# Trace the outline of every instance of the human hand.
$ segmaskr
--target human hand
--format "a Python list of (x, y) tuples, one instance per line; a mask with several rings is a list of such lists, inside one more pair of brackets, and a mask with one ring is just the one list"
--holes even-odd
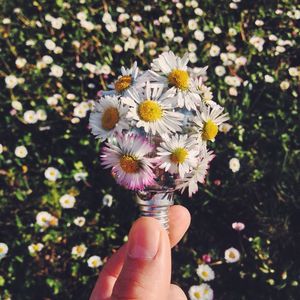
[(169, 234), (162, 227), (156, 219), (148, 217), (141, 217), (134, 223), (130, 231), (129, 236), (128, 243), (124, 244), (108, 261), (99, 275), (97, 282), (91, 295), (90, 300), (116, 300), (120, 299), (127, 300), (186, 300), (187, 298), (181, 288), (175, 285), (171, 284), (171, 247), (175, 246), (180, 240), (188, 228), (190, 223), (190, 215), (187, 209), (179, 205), (175, 205), (170, 208), (169, 217)]

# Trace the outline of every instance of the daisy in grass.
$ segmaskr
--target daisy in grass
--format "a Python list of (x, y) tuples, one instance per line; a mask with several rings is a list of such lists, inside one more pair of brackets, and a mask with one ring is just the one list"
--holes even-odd
[(139, 74), (139, 69), (137, 66), (137, 62), (134, 62), (134, 63), (131, 68), (125, 68), (123, 65), (121, 68), (121, 74), (116, 81), (112, 84), (108, 85), (108, 88), (112, 89), (109, 91), (103, 91), (103, 95), (120, 94), (124, 95), (128, 91), (133, 87), (137, 86), (140, 81), (138, 80), (140, 73)]
[(196, 271), (199, 277), (205, 281), (210, 281), (214, 279), (215, 278), (215, 274), (213, 270), (210, 266), (205, 264), (200, 264), (202, 265), (199, 265)]
[(157, 154), (160, 159), (159, 168), (164, 169), (172, 174), (179, 174), (180, 178), (184, 178), (185, 174), (195, 167), (197, 163), (197, 158), (199, 151), (199, 146), (193, 137), (192, 139), (186, 135), (180, 135), (176, 134), (171, 137), (165, 136), (164, 140), (157, 149)]
[(196, 167), (189, 173), (185, 175), (185, 177), (181, 179), (176, 180), (176, 189), (181, 191), (182, 194), (188, 187), (189, 198), (190, 197), (195, 193), (198, 191), (198, 183), (204, 183), (206, 175), (207, 175), (209, 167), (210, 162), (212, 161), (215, 156), (212, 151), (208, 151), (206, 147), (202, 145), (198, 159)]
[(95, 103), (95, 109), (90, 115), (89, 123), (92, 133), (93, 134), (102, 141), (103, 141), (112, 136), (117, 132), (121, 133), (123, 129), (124, 130), (128, 129), (129, 125), (125, 118), (128, 111), (128, 108), (122, 105), (118, 96), (113, 95), (111, 96), (108, 95), (100, 98), (99, 102)]
[(128, 92), (127, 97), (122, 97), (122, 102), (130, 106), (127, 118), (135, 120), (137, 128), (143, 127), (146, 133), (149, 133), (162, 135), (171, 132), (176, 132), (181, 131), (182, 121), (184, 119), (184, 115), (178, 112), (173, 112), (174, 109), (171, 104), (166, 104), (165, 102), (173, 97), (175, 93), (175, 89), (170, 89), (163, 94), (164, 84), (152, 83), (147, 82), (144, 88), (139, 90), (133, 89)]
[(154, 184), (154, 179), (155, 175), (152, 170), (154, 161), (153, 158), (145, 157), (153, 151), (153, 147), (144, 137), (131, 133), (123, 135), (117, 135), (116, 138), (115, 143), (107, 143), (103, 150), (101, 157), (102, 165), (106, 168), (112, 167), (112, 172), (115, 176), (117, 183), (131, 190), (143, 190), (147, 186)]
[(189, 296), (191, 300), (212, 300), (213, 298), (213, 291), (209, 285), (204, 283), (198, 286), (191, 286), (189, 290)]
[(194, 119), (194, 123), (197, 125), (196, 128), (197, 132), (200, 131), (200, 136), (199, 133), (198, 133), (193, 136), (196, 136), (201, 140), (205, 142), (210, 141), (214, 141), (216, 136), (218, 132), (218, 126), (220, 125), (229, 119), (227, 112), (223, 114), (224, 108), (223, 108), (219, 106), (218, 105), (211, 108), (212, 107), (207, 107), (203, 105), (203, 110), (202, 108), (201, 113), (197, 111), (196, 110), (197, 115)]
[[(151, 65), (152, 69), (153, 70), (148, 72), (151, 74), (153, 79), (158, 82), (162, 82), (169, 87), (174, 87), (176, 91), (175, 96), (170, 100), (176, 104), (181, 108), (186, 107), (187, 110), (196, 110), (196, 106), (200, 105), (201, 99), (196, 87), (187, 69), (187, 64), (189, 60), (187, 52), (183, 58), (178, 57), (171, 51), (162, 53), (157, 59), (154, 59)], [(157, 72), (161, 74), (155, 73)]]

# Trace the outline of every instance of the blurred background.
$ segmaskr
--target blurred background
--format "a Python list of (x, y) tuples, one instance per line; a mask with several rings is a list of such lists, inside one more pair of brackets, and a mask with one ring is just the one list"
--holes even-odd
[[(98, 93), (117, 77), (121, 66), (129, 67), (136, 60), (141, 69), (149, 69), (151, 60), (168, 49), (181, 56), (189, 51), (191, 69), (207, 66), (206, 83), (211, 89), (215, 101), (223, 105), (230, 116), (230, 125), (221, 128), (216, 143), (211, 145), (217, 155), (212, 163), (207, 181), (191, 200), (185, 193), (177, 198), (177, 202), (187, 207), (192, 215), (191, 227), (181, 243), (173, 251), (173, 281), (178, 284), (188, 293), (190, 287), (205, 282), (196, 272), (199, 265), (207, 263), (215, 274), (215, 279), (208, 282), (214, 293), (216, 299), (238, 300), (245, 299), (299, 299), (300, 253), (299, 124), (299, 31), (300, 7), (296, 0), (240, 0), (166, 1), (23, 0), (0, 0), (0, 271), (0, 299), (87, 299), (95, 282), (99, 269), (112, 252), (126, 241), (129, 228), (139, 213), (130, 193), (117, 186), (109, 173), (101, 169), (99, 161), (100, 144), (91, 136), (88, 127), (89, 112)], [(232, 246), (240, 252), (240, 259), (234, 263), (227, 263), (224, 257), (225, 250)]]

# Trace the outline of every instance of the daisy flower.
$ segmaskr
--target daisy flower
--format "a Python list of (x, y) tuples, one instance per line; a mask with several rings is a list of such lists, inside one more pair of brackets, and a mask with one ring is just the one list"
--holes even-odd
[(213, 270), (210, 266), (205, 264), (200, 264), (202, 265), (199, 265), (196, 271), (199, 277), (205, 281), (210, 281), (214, 279), (215, 278), (215, 274)]
[(184, 115), (178, 112), (174, 112), (171, 104), (166, 104), (166, 101), (173, 98), (174, 96), (175, 89), (170, 89), (163, 94), (164, 87), (163, 84), (155, 84), (147, 82), (144, 88), (139, 90), (133, 89), (128, 92), (128, 96), (122, 98), (122, 102), (130, 106), (127, 118), (135, 120), (137, 128), (143, 127), (146, 133), (149, 133), (162, 135), (171, 132), (181, 131), (182, 120), (184, 119)]
[(213, 291), (209, 285), (204, 283), (198, 286), (191, 286), (189, 290), (189, 296), (191, 300), (212, 300), (213, 298)]
[(102, 265), (103, 265), (103, 263), (100, 257), (96, 255), (89, 257), (89, 259), (87, 261), (88, 266), (91, 268), (96, 268)]
[(233, 263), (237, 262), (240, 258), (240, 252), (236, 249), (232, 247), (228, 249), (225, 252), (224, 257), (227, 263)]
[(165, 136), (165, 141), (160, 144), (160, 147), (157, 148), (157, 154), (160, 158), (160, 163), (159, 168), (164, 169), (170, 173), (175, 174), (179, 173), (180, 178), (184, 178), (185, 174), (190, 172), (191, 169), (195, 167), (197, 161), (197, 157), (199, 152), (199, 146), (195, 140), (187, 135), (181, 135), (175, 134), (172, 138)]
[(197, 131), (199, 130), (200, 132), (200, 137), (198, 133), (197, 133), (196, 136), (205, 142), (208, 141), (214, 141), (216, 136), (218, 132), (218, 126), (220, 125), (229, 119), (227, 112), (223, 114), (224, 108), (221, 107), (217, 105), (213, 107), (209, 107), (203, 106), (202, 112), (196, 111), (197, 115), (194, 119), (194, 123), (196, 124)]
[(136, 87), (140, 81), (138, 79), (140, 74), (139, 69), (137, 66), (137, 62), (134, 62), (134, 63), (131, 68), (125, 68), (123, 65), (121, 68), (121, 74), (116, 81), (112, 84), (108, 85), (108, 88), (112, 89), (109, 91), (103, 91), (103, 94), (106, 95), (117, 94), (121, 94), (123, 95), (127, 93), (132, 87)]
[[(175, 96), (171, 99), (181, 108), (186, 107), (187, 110), (196, 110), (196, 106), (200, 104), (201, 99), (199, 94), (193, 81), (190, 74), (187, 69), (187, 64), (189, 60), (189, 56), (187, 52), (183, 58), (178, 57), (171, 51), (162, 53), (157, 59), (154, 59), (151, 65), (153, 71), (149, 71), (154, 79), (158, 82), (164, 83), (166, 86), (175, 88), (176, 92)], [(157, 72), (161, 74), (155, 73)]]
[(127, 188), (133, 190), (142, 190), (146, 186), (154, 184), (154, 178), (155, 176), (152, 170), (154, 161), (153, 158), (145, 157), (153, 151), (153, 146), (144, 138), (135, 134), (130, 133), (123, 135), (117, 135), (114, 143), (107, 143), (103, 150), (103, 154), (101, 156), (102, 165), (106, 168), (112, 167), (112, 172), (115, 176), (117, 182)]
[(186, 188), (188, 188), (189, 196), (190, 197), (195, 193), (198, 191), (198, 183), (204, 183), (205, 178), (208, 172), (209, 166), (209, 164), (215, 156), (212, 151), (207, 151), (207, 147), (202, 147), (201, 151), (200, 151), (196, 167), (189, 173), (183, 178), (176, 181), (176, 189), (181, 191), (182, 194), (184, 192)]
[(110, 96), (109, 95), (100, 98), (99, 102), (95, 103), (95, 109), (90, 115), (89, 124), (92, 132), (95, 136), (103, 141), (115, 134), (117, 132), (121, 133), (125, 128), (125, 130), (129, 128), (128, 123), (125, 118), (128, 111), (128, 108), (122, 105), (118, 97), (114, 95)]
[(5, 257), (8, 252), (8, 246), (4, 243), (0, 242), (0, 260)]
[(79, 244), (81, 245), (77, 245), (73, 247), (72, 248), (71, 253), (74, 258), (78, 258), (82, 257), (81, 258), (85, 256), (87, 249), (87, 247), (83, 244)]

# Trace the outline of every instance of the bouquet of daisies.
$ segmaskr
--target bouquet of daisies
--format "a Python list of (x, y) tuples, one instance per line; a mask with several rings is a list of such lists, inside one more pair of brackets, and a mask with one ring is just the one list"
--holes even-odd
[(151, 70), (140, 71), (135, 62), (129, 70), (122, 67), (120, 76), (109, 87), (110, 91), (103, 91), (90, 116), (90, 128), (95, 137), (106, 143), (102, 148), (101, 163), (105, 168), (110, 168), (117, 183), (128, 189), (140, 191), (156, 185), (161, 178), (162, 174), (166, 174), (173, 179), (174, 189), (183, 191), (187, 188), (190, 196), (198, 190), (198, 184), (204, 182), (209, 166), (210, 161), (214, 158), (213, 152), (208, 149), (208, 141), (214, 141), (220, 125), (229, 119), (223, 107), (214, 102), (210, 88), (205, 85), (203, 79), (207, 68), (201, 68), (197, 74), (190, 70), (187, 65), (189, 60), (187, 53), (181, 58), (170, 51), (163, 53), (151, 63)]

